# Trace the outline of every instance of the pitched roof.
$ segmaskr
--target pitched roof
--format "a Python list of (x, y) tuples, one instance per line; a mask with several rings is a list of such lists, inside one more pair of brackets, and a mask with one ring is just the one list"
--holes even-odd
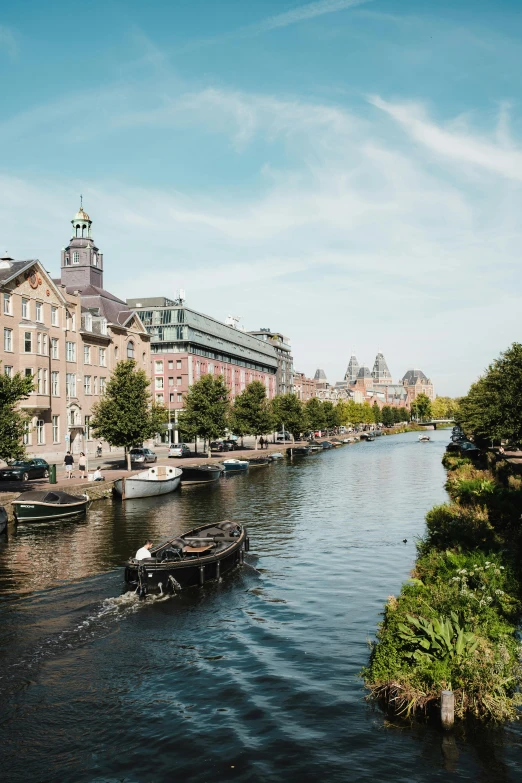
[(17, 277), (16, 276), (39, 261), (34, 259), (33, 260), (17, 261), (11, 261), (9, 266), (0, 267), (0, 283), (4, 284)]
[(345, 376), (345, 380), (352, 381), (356, 379), (359, 371), (359, 364), (356, 356), (352, 354), (350, 358)]
[(316, 380), (327, 380), (326, 375), (323, 369), (317, 369), (315, 373), (314, 378)]
[(401, 380), (408, 385), (414, 385), (418, 382), (424, 383), (428, 383), (429, 380), (422, 370), (418, 369), (409, 369), (405, 374)]

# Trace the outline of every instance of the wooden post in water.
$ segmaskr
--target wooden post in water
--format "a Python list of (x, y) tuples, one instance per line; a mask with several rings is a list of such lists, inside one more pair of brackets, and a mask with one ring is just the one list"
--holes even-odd
[(449, 730), (453, 728), (454, 722), (455, 699), (453, 691), (447, 690), (443, 690), (441, 694), (441, 722), (444, 729)]

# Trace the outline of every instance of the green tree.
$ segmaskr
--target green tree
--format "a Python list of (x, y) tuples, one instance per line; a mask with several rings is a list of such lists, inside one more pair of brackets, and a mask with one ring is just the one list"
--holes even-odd
[(458, 410), (458, 400), (447, 397), (437, 396), (432, 403), (432, 417), (436, 419), (454, 418)]
[(225, 383), (223, 376), (206, 375), (191, 386), (184, 398), (184, 409), (179, 418), (181, 430), (186, 430), (206, 440), (208, 453), (210, 457), (210, 441), (222, 437), (226, 432), (230, 405), (228, 388)]
[(381, 421), (381, 410), (377, 402), (378, 401), (374, 401), (372, 408), (373, 416), (373, 421), (376, 425), (380, 423)]
[(11, 377), (5, 375), (0, 366), (0, 457), (5, 461), (24, 458), (25, 450), (23, 443), (23, 437), (24, 428), (28, 420), (28, 415), (23, 411), (19, 410), (18, 405), (21, 401), (27, 399), (34, 387), (33, 378), (22, 376), (19, 372)]
[(392, 427), (395, 421), (394, 413), (393, 409), (389, 406), (383, 406), (381, 413), (381, 421), (385, 427)]
[(266, 387), (261, 381), (253, 381), (246, 388), (235, 400), (230, 415), (230, 427), (239, 435), (255, 435), (255, 447), (257, 450), (257, 440), (259, 436), (273, 431), (273, 418), (270, 406), (266, 396)]
[(471, 386), (467, 396), (461, 399), (456, 418), (466, 432), (474, 435), (480, 439), (504, 439), (519, 444), (522, 440), (522, 395), (520, 391), (522, 387), (522, 345), (514, 342), (511, 347), (501, 354), (489, 367), (484, 376)]
[(278, 429), (282, 429), (284, 425), (285, 430), (293, 434), (295, 439), (298, 439), (300, 434), (306, 428), (306, 420), (304, 407), (300, 400), (293, 394), (288, 393), (284, 395), (278, 395), (272, 400), (271, 405), (274, 421)]
[(105, 393), (93, 407), (91, 423), (94, 436), (105, 440), (112, 445), (125, 448), (128, 469), (131, 470), (130, 449), (141, 444), (145, 440), (152, 437), (159, 432), (168, 419), (168, 412), (164, 407), (154, 404), (149, 389), (150, 381), (144, 371), (136, 368), (136, 360), (126, 360), (118, 362), (107, 385)]
[(323, 408), (323, 404), (321, 400), (315, 397), (311, 397), (305, 404), (306, 426), (313, 431), (322, 431), (326, 426), (326, 419)]
[(431, 417), (432, 414), (431, 401), (427, 395), (423, 393), (420, 393), (411, 404), (411, 411), (418, 421), (423, 421)]
[(367, 425), (374, 423), (374, 413), (372, 407), (367, 399), (361, 406), (361, 418), (360, 423)]
[(340, 420), (339, 411), (336, 405), (334, 405), (332, 401), (326, 400), (323, 403), (323, 411), (325, 420), (326, 428), (329, 431), (340, 425), (341, 421)]

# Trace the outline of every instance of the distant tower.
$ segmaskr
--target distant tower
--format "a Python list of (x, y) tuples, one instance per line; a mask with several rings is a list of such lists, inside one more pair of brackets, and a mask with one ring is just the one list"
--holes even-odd
[(61, 252), (61, 282), (67, 289), (81, 291), (89, 286), (94, 286), (103, 290), (103, 256), (95, 245), (91, 235), (92, 222), (89, 216), (84, 210), (82, 205), (72, 220), (72, 235), (69, 245)]
[(373, 368), (372, 375), (373, 378), (376, 383), (385, 384), (392, 384), (392, 377), (390, 373), (385, 359), (383, 354), (379, 352), (376, 357)]
[(354, 382), (357, 378), (359, 370), (359, 364), (356, 357), (352, 352), (344, 379), (347, 382)]

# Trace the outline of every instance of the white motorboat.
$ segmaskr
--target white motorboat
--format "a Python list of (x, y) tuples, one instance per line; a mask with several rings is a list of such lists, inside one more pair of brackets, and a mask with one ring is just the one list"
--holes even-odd
[(268, 456), (270, 460), (274, 460), (283, 459), (284, 457), (284, 455), (280, 452), (275, 452), (268, 455)]
[(425, 434), (421, 434), (418, 438), (419, 442), (429, 442), (431, 439), (429, 435)]
[(119, 479), (114, 482), (114, 491), (124, 499), (130, 499), (157, 496), (167, 494), (177, 489), (180, 483), (182, 473), (182, 469), (176, 467), (159, 465), (133, 475)]
[(248, 470), (249, 466), (249, 462), (246, 460), (242, 460), (230, 458), (222, 461), (225, 471), (225, 473), (236, 472)]

